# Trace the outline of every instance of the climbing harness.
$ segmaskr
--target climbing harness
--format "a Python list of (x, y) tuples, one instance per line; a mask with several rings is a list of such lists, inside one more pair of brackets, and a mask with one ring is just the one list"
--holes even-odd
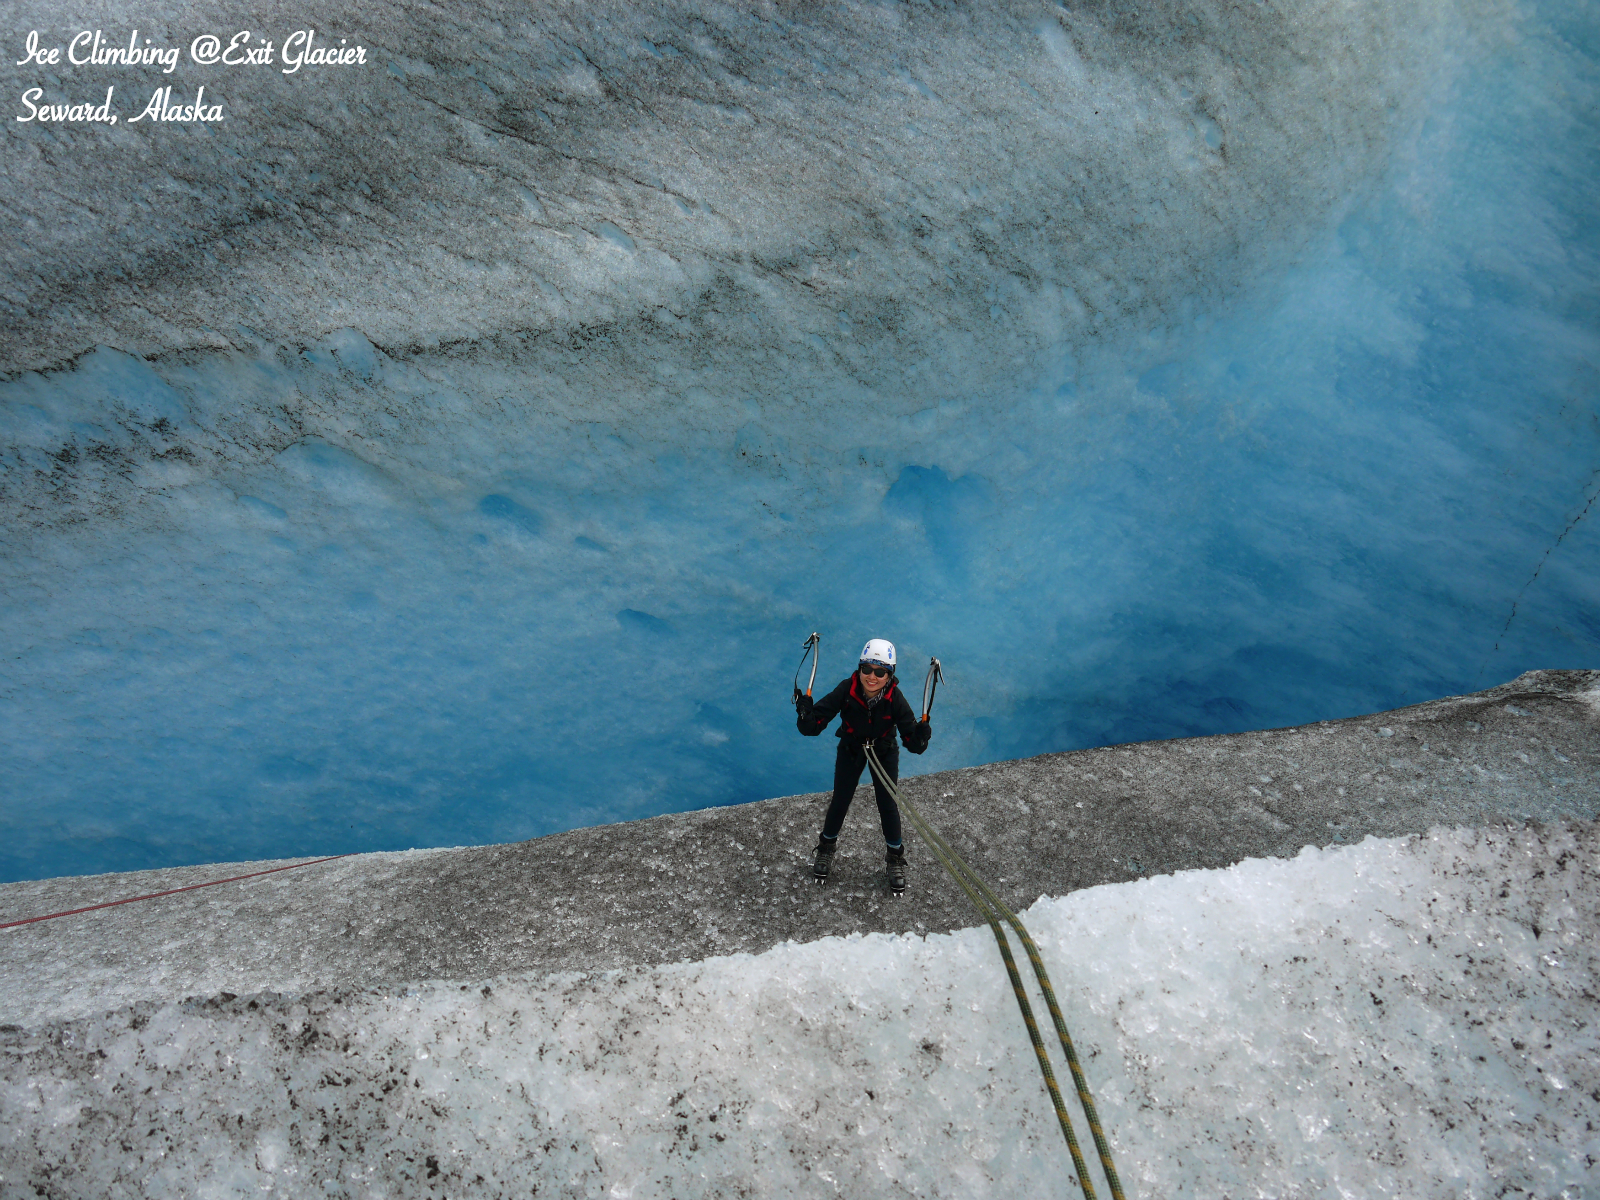
[(0, 929), (6, 929), (161, 897), (280, 872), (331, 861), (351, 856), (351, 853), (300, 862), (229, 878), (211, 881), (59, 912), (0, 924)]
[(939, 683), (943, 682), (944, 678), (940, 661), (936, 656), (930, 659), (930, 666), (924, 683), (921, 714), (921, 719), (926, 722), (931, 712), (931, 705)]
[[(1095, 1193), (1043, 1041), (1001, 921), (1010, 925), (1023, 943), (1054, 1024), (1114, 1200), (1125, 1199), (1091, 1094), (1037, 946), (1019, 919), (943, 839), (901, 793), (880, 762), (870, 742), (865, 747), (867, 761), (876, 781), (892, 796), (937, 859), (987, 922), (996, 940), (1071, 1156), (1085, 1200), (1095, 1200)], [(929, 684), (941, 676), (937, 658), (930, 667)], [(932, 699), (925, 684), (926, 703)]]
[(798, 681), (800, 670), (804, 668), (807, 658), (811, 657), (811, 667), (810, 678), (804, 694), (808, 697), (812, 696), (817, 668), (817, 651), (820, 641), (820, 636), (818, 632), (813, 632), (804, 644), (802, 657), (796, 669), (794, 679), (794, 695), (797, 699), (801, 693)]

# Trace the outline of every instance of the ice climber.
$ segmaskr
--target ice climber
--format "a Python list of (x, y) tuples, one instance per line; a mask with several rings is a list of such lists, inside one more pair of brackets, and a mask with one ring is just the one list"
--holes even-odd
[[(894, 734), (897, 728), (908, 751), (921, 755), (929, 745), (931, 729), (926, 716), (918, 720), (895, 679), (896, 651), (892, 643), (875, 637), (864, 645), (857, 670), (818, 701), (796, 690), (797, 727), (804, 736), (818, 736), (836, 716), (840, 716), (833, 793), (815, 852), (814, 874), (820, 884), (830, 873), (840, 831), (867, 762), (864, 745), (871, 741), (881, 764), (891, 779), (898, 782), (899, 747)], [(901, 819), (897, 804), (875, 776), (873, 781), (887, 852), (887, 872), (891, 888), (896, 895), (905, 891), (906, 881)]]

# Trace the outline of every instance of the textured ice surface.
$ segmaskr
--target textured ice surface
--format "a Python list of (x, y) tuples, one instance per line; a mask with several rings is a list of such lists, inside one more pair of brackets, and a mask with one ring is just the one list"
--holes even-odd
[[(611, 373), (617, 409), (641, 408), (636, 377), (660, 362), (738, 372), (713, 385), (719, 408), (743, 385), (773, 400), (771, 352), (791, 359), (808, 343), (849, 369), (811, 368), (785, 385), (830, 399), (849, 375), (886, 386), (894, 409), (914, 412), (906, 369), (961, 371), (957, 394), (987, 386), (1017, 352), (1060, 352), (1063, 332), (1098, 334), (1179, 316), (1270, 264), (1377, 177), (1429, 107), (1461, 81), (1464, 54), (1501, 54), (1516, 18), (1493, 0), (1243, 9), (1214, 0), (1090, 6), (1077, 13), (1044, 3), (983, 3), (952, 11), (865, 2), (799, 9), (702, 4), (552, 3), (532, 10), (484, 0), (440, 10), (415, 0), (333, 2), (321, 10), (319, 34), (370, 46), (370, 67), (297, 76), (182, 66), (159, 81), (179, 93), (202, 82), (234, 115), (218, 126), (160, 130), (15, 126), (8, 175), (22, 187), (26, 237), (8, 245), (9, 367), (51, 367), (99, 342), (147, 354), (194, 347), (237, 348), (237, 323), (272, 343), (297, 343), (353, 327), (387, 348), (466, 348), (507, 335), (503, 353), (550, 332)], [(252, 13), (261, 38), (276, 32), (256, 9), (168, 1), (141, 13), (141, 36), (176, 45), (186, 29)], [(13, 22), (52, 43), (107, 17), (99, 5), (32, 2), (13, 6)], [(125, 70), (65, 71), (52, 88), (123, 82)], [(593, 397), (596, 380), (577, 379), (578, 399)]]
[[(928, 936), (855, 936), (652, 969), (436, 983), (397, 994), (230, 995), (137, 1006), (82, 1020), (0, 1032), (0, 1189), (9, 1194), (173, 1196), (448, 1194), (454, 1196), (999, 1196), (1067, 1194), (1070, 1165), (987, 929)], [(1101, 887), (1038, 902), (1024, 914), (1048, 961), (1131, 1196), (1583, 1196), (1600, 1161), (1600, 1053), (1595, 1024), (1600, 848), (1592, 822), (1535, 830), (1446, 831)]]
[[(234, 115), (206, 131), (9, 127), (1, 169), (19, 232), (0, 251), (6, 378), (0, 395), (0, 878), (214, 860), (509, 840), (580, 825), (826, 786), (827, 749), (794, 737), (782, 699), (801, 638), (820, 627), (828, 680), (867, 634), (891, 636), (912, 665), (938, 652), (951, 668), (925, 770), (1093, 744), (1297, 723), (1487, 686), (1531, 667), (1600, 665), (1596, 538), (1595, 13), (1591, 6), (1479, 3), (1194, 3), (732, 10), (721, 6), (324, 5), (317, 28), (374, 46), (372, 71), (319, 76), (174, 74), (178, 94), (205, 82)], [(274, 14), (170, 4), (139, 10), (142, 34), (174, 41), (234, 16), (245, 29)], [(99, 5), (14, 4), (12, 24), (58, 38), (110, 20)], [(38, 81), (52, 92), (137, 80), (88, 71)]]

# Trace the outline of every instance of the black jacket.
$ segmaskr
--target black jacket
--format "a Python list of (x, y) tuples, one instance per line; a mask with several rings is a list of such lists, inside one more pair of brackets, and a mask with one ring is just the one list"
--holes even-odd
[(925, 751), (931, 737), (930, 725), (918, 720), (895, 680), (891, 681), (877, 701), (869, 707), (857, 673), (853, 673), (828, 694), (813, 702), (803, 694), (797, 701), (798, 714), (797, 727), (805, 736), (818, 736), (837, 715), (842, 719), (836, 736), (855, 744), (893, 742), (896, 727), (908, 751), (919, 755)]

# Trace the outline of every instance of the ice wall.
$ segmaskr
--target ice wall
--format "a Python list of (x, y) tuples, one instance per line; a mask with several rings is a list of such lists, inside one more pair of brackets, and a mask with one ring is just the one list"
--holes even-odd
[[(911, 664), (939, 652), (952, 672), (925, 769), (1102, 742), (1292, 723), (1469, 690), (1538, 666), (1600, 666), (1591, 504), (1596, 494), (1594, 14), (1561, 6), (1472, 3), (1239, 6), (1199, 2), (1132, 6), (550, 7), (328, 6), (318, 28), (373, 48), (366, 72), (6, 73), (13, 91), (208, 86), (230, 121), (198, 130), (11, 126), (4, 167), (18, 233), (4, 250), (7, 382), (0, 386), (0, 764), (7, 878), (274, 854), (484, 841), (825, 785), (826, 751), (791, 734), (783, 701), (801, 638), (820, 627), (833, 677), (868, 633), (894, 637)], [(138, 14), (143, 36), (182, 45), (203, 28), (296, 28), (296, 13), (173, 5)], [(99, 6), (18, 5), (12, 25), (56, 39), (122, 18)]]
[[(75, 1195), (380, 1197), (431, 1189), (453, 1196), (537, 1195), (962, 1197), (1072, 1196), (1071, 1165), (991, 937), (983, 928), (927, 936), (857, 936), (651, 969), (431, 984), (399, 994), (198, 997), (0, 1033), (0, 1186)], [(1037, 903), (1023, 915), (1046, 957), (1130, 1196), (1585, 1197), (1593, 1184), (1600, 1063), (1593, 1019), (1599, 921), (1595, 825), (1447, 832), (1094, 888)]]

